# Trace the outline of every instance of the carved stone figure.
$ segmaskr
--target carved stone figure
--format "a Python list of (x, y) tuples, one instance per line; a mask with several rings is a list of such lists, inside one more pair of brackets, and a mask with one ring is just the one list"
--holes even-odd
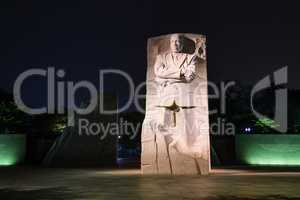
[(142, 153), (141, 166), (143, 174), (208, 174), (210, 169), (209, 147), (209, 136), (207, 92), (206, 63), (206, 59), (205, 38), (201, 35), (187, 34), (173, 34), (149, 39), (148, 44), (148, 60), (147, 83), (146, 112), (142, 133)]

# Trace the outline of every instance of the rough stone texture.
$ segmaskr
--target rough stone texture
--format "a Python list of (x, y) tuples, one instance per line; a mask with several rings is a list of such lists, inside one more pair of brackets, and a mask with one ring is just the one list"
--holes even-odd
[[(90, 132), (90, 128), (89, 130), (83, 129), (81, 132), (79, 129), (79, 119), (87, 119), (89, 124), (100, 124), (105, 127), (110, 124), (117, 122), (117, 115), (113, 114), (107, 115), (99, 113), (99, 107), (97, 106), (91, 114), (83, 115), (75, 114), (75, 127), (66, 131), (58, 138), (44, 158), (43, 163), (45, 166), (52, 167), (117, 167), (116, 160), (117, 153), (116, 151), (117, 143), (117, 139), (116, 135), (110, 134), (106, 134), (106, 137), (103, 137), (104, 133), (102, 131), (98, 133)], [(103, 103), (104, 109), (108, 110), (112, 110), (117, 108), (117, 98), (113, 95), (103, 94)]]
[(172, 174), (176, 175), (187, 174), (208, 174), (210, 170), (210, 156), (209, 133), (208, 110), (207, 85), (206, 58), (205, 39), (204, 35), (190, 34), (172, 34), (148, 39), (148, 60), (147, 81), (146, 114), (142, 130), (142, 145), (141, 168), (143, 174)]

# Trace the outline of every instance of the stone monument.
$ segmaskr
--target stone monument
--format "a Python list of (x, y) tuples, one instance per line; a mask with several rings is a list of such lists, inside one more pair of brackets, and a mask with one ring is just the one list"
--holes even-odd
[(141, 167), (143, 174), (172, 174), (176, 175), (189, 174), (208, 174), (210, 170), (210, 153), (209, 132), (208, 109), (207, 84), (206, 53), (206, 40), (203, 35), (193, 34), (172, 34), (148, 39), (148, 63), (147, 78), (146, 113), (142, 130), (142, 144)]

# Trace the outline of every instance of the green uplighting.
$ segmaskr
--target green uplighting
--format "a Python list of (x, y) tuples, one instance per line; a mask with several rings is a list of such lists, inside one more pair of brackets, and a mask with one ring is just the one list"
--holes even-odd
[(6, 134), (4, 135), (0, 135), (0, 166), (9, 166), (14, 165), (23, 161), (25, 156), (26, 140), (25, 136), (23, 135), (18, 135)]
[(261, 165), (284, 166), (300, 166), (300, 135), (269, 135), (236, 135), (236, 153), (237, 159), (243, 163), (253, 165)]

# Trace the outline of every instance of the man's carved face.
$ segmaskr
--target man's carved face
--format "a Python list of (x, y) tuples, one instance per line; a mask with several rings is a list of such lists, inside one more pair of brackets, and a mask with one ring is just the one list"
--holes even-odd
[(173, 53), (178, 53), (182, 51), (183, 49), (183, 40), (182, 36), (178, 35), (179, 34), (175, 34), (171, 36), (170, 41), (170, 48)]

